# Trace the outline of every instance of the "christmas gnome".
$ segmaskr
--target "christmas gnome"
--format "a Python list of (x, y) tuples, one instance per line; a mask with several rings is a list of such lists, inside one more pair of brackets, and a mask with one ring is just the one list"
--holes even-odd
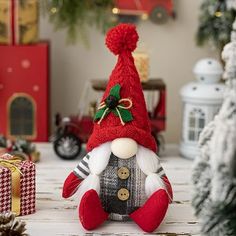
[(67, 198), (78, 192), (79, 203), (78, 210), (80, 222), (85, 229), (92, 230), (101, 225), (104, 221), (109, 220), (124, 221), (132, 219), (140, 228), (147, 232), (152, 232), (160, 225), (166, 213), (169, 204), (172, 200), (172, 188), (156, 154), (157, 149), (155, 141), (151, 133), (148, 116), (139, 76), (135, 67), (132, 52), (135, 50), (138, 39), (138, 35), (134, 25), (128, 24), (119, 24), (108, 32), (106, 38), (106, 46), (116, 55), (118, 55), (118, 61), (111, 75), (105, 92), (94, 119), (95, 120), (93, 132), (88, 141), (87, 146), (87, 154), (73, 171), (69, 175), (64, 183), (62, 196)]

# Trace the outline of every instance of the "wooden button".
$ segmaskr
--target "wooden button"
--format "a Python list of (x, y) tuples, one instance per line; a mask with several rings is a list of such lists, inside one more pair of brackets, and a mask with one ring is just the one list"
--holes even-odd
[(128, 168), (126, 167), (122, 167), (118, 169), (117, 173), (119, 178), (123, 180), (127, 179), (130, 175), (130, 172)]
[(122, 188), (118, 191), (117, 195), (119, 200), (124, 201), (125, 201), (129, 199), (129, 192), (126, 188)]

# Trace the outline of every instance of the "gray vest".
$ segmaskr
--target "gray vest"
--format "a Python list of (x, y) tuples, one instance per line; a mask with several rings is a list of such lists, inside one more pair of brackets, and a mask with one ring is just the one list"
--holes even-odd
[(145, 175), (138, 166), (135, 155), (128, 159), (121, 159), (117, 157), (113, 154), (111, 154), (110, 159), (108, 165), (101, 175), (100, 180), (101, 187), (100, 194), (101, 201), (104, 208), (106, 212), (110, 213), (110, 219), (113, 220), (124, 221), (129, 219), (128, 215), (143, 205), (147, 198), (145, 194)]

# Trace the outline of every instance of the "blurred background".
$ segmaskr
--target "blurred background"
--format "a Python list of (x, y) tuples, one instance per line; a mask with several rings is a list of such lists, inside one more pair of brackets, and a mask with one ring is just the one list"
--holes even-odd
[[(112, 26), (125, 22), (136, 24), (140, 38), (138, 46), (134, 53), (135, 61), (143, 87), (150, 118), (152, 131), (159, 145), (164, 142), (175, 144), (184, 143), (181, 148), (181, 153), (185, 155), (183, 150), (186, 143), (189, 149), (196, 145), (200, 132), (218, 111), (223, 99), (223, 92), (218, 88), (214, 88), (219, 91), (216, 95), (207, 84), (212, 83), (218, 83), (222, 76), (224, 66), (220, 55), (224, 45), (229, 42), (235, 11), (232, 7), (233, 1), (214, 0), (196, 1), (180, 0), (163, 0), (147, 1), (137, 0), (121, 1), (104, 0), (88, 1), (44, 0), (40, 1), (34, 0), (0, 0), (0, 51), (2, 59), (0, 66), (0, 87), (1, 93), (0, 106), (2, 110), (0, 120), (0, 133), (11, 139), (19, 137), (34, 141), (53, 141), (70, 130), (70, 125), (77, 126), (77, 132), (69, 131), (76, 142), (85, 143), (92, 129), (92, 119), (103, 90), (117, 59), (106, 47), (104, 43), (104, 34)], [(197, 84), (182, 89), (197, 78), (201, 84), (199, 89), (195, 92)], [(210, 81), (200, 78), (203, 74), (217, 77), (215, 81)], [(193, 68), (199, 60), (203, 60), (198, 69), (193, 72)], [(194, 116), (190, 122), (191, 114)], [(209, 97), (203, 96), (210, 93)]]
[[(181, 136), (181, 122), (182, 112), (181, 99), (179, 95), (180, 88), (186, 83), (194, 79), (192, 68), (198, 59), (209, 57), (219, 59), (219, 50), (211, 46), (198, 47), (196, 44), (196, 33), (198, 28), (200, 11), (201, 0), (191, 1), (185, 0), (175, 1), (176, 20), (169, 18), (165, 24), (157, 24), (153, 23), (149, 20), (140, 20), (136, 23), (140, 38), (139, 42), (143, 44), (150, 58), (150, 77), (158, 77), (163, 78), (168, 88), (167, 99), (167, 129), (165, 134), (166, 142), (173, 143), (178, 143)], [(104, 44), (104, 35), (94, 27), (87, 27), (87, 40), (89, 40), (89, 48), (80, 40), (74, 45), (68, 45), (66, 30), (59, 31), (55, 32), (53, 25), (49, 23), (48, 17), (40, 16), (40, 38), (50, 40), (51, 52), (51, 115), (59, 111), (66, 115), (73, 113), (76, 111), (81, 93), (87, 80), (97, 78), (108, 78), (116, 62), (116, 58), (108, 50)]]

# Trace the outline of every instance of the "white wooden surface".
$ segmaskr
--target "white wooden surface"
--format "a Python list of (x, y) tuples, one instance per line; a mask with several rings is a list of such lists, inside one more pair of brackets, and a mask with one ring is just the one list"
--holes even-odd
[[(79, 159), (75, 161), (63, 161), (54, 154), (51, 144), (42, 143), (37, 145), (41, 153), (41, 162), (37, 164), (37, 196), (37, 210), (35, 214), (21, 217), (27, 224), (27, 232), (32, 236), (71, 236), (82, 235), (87, 236), (112, 235), (121, 236), (132, 235), (132, 236), (144, 234), (134, 222), (107, 222), (99, 228), (91, 232), (85, 231), (81, 226), (78, 220), (77, 211), (77, 204), (76, 199), (68, 199), (66, 200), (61, 197), (61, 193), (63, 182), (66, 177), (78, 163)], [(190, 179), (192, 162), (188, 160), (179, 157), (177, 146), (168, 146), (165, 155), (161, 158), (163, 166), (172, 184), (174, 192), (174, 201), (169, 207), (167, 215), (158, 230), (152, 234), (145, 234), (146, 235), (167, 235), (171, 236), (180, 235), (199, 235), (199, 226), (192, 212), (190, 204)]]

